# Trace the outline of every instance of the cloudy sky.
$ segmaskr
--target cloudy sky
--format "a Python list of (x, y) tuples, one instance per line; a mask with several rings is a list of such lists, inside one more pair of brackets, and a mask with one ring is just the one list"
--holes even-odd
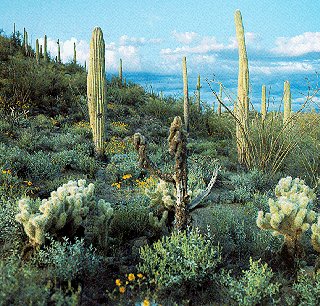
[(1, 0), (1, 8), (0, 27), (9, 35), (12, 31), (14, 21), (21, 32), (25, 26), (34, 45), (36, 38), (42, 38), (45, 33), (48, 37), (48, 46), (52, 56), (56, 56), (56, 42), (59, 38), (62, 46), (62, 58), (65, 62), (72, 59), (73, 51), (73, 42), (76, 42), (78, 59), (82, 64), (87, 59), (92, 28), (99, 26), (103, 29), (106, 46), (106, 70), (112, 72), (117, 70), (119, 58), (123, 59), (124, 70), (133, 72), (140, 71), (158, 73), (177, 73), (181, 71), (181, 58), (187, 56), (189, 72), (194, 73), (208, 72), (222, 74), (233, 73), (237, 68), (237, 44), (235, 40), (234, 10), (241, 9), (245, 28), (251, 75), (300, 74), (311, 74), (320, 69), (320, 1), (300, 0), (275, 0), (271, 1), (259, 0), (182, 0), (138, 0), (134, 1), (124, 0), (98, 0), (94, 1), (86, 0), (23, 0)]

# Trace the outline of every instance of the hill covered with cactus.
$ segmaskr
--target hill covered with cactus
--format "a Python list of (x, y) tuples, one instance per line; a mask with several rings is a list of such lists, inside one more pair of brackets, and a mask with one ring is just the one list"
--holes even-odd
[(220, 82), (218, 92), (212, 91), (218, 106), (216, 111), (201, 100), (201, 75), (198, 79), (197, 96), (189, 97), (188, 86), (187, 57), (181, 58), (181, 75), (184, 85), (184, 97), (180, 99), (145, 90), (125, 78), (121, 59), (118, 77), (108, 78), (108, 69), (105, 65), (105, 43), (101, 28), (93, 29), (90, 47), (90, 59), (86, 66), (79, 65), (75, 46), (72, 62), (62, 63), (59, 51), (56, 59), (47, 52), (46, 35), (42, 46), (37, 38), (34, 48), (30, 46), (27, 30), (0, 36), (0, 304), (7, 305), (259, 305), (318, 305), (320, 280), (319, 263), (320, 236), (319, 187), (320, 134), (319, 113), (292, 112), (289, 80), (284, 85), (284, 112), (268, 112), (266, 86), (262, 88), (262, 105), (260, 113), (250, 109), (249, 90), (250, 78), (243, 23), (240, 11), (235, 12), (235, 22), (239, 51), (239, 79), (234, 108), (224, 104), (228, 89)]

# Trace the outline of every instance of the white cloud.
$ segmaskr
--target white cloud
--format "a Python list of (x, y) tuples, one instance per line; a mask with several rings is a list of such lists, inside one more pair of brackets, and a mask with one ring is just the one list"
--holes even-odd
[(175, 30), (172, 33), (173, 37), (180, 43), (185, 44), (189, 44), (195, 40), (198, 36), (199, 35), (195, 32), (188, 32), (180, 33)]
[(291, 62), (274, 62), (267, 66), (260, 65), (260, 63), (251, 63), (249, 68), (251, 72), (256, 73), (268, 74), (281, 73), (303, 73), (315, 71), (315, 69), (313, 65), (309, 63), (303, 62), (295, 62), (289, 61)]
[(271, 50), (276, 53), (281, 55), (292, 56), (298, 56), (306, 54), (312, 52), (320, 52), (320, 32), (306, 32), (300, 35), (292, 37), (281, 37), (277, 38), (275, 43), (276, 47)]
[(130, 37), (126, 35), (122, 35), (119, 39), (119, 45), (123, 46), (126, 45), (142, 46), (148, 44), (158, 44), (162, 42), (162, 39), (158, 38), (154, 38), (148, 39), (144, 37)]

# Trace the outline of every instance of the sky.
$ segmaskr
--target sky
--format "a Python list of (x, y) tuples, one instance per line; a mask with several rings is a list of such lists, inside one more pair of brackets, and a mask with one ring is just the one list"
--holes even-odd
[(234, 13), (237, 8), (241, 10), (245, 30), (250, 74), (253, 79), (266, 80), (279, 77), (281, 80), (309, 76), (315, 77), (320, 67), (320, 0), (275, 0), (271, 1), (259, 0), (140, 0), (131, 1), (117, 0), (94, 1), (84, 0), (71, 1), (67, 0), (0, 0), (1, 11), (0, 26), (6, 34), (11, 34), (15, 22), (16, 28), (22, 32), (25, 26), (33, 46), (37, 37), (42, 43), (44, 34), (48, 35), (48, 47), (52, 56), (56, 56), (57, 48), (56, 40), (60, 40), (63, 62), (71, 61), (73, 54), (73, 42), (76, 42), (78, 60), (82, 64), (88, 57), (91, 34), (94, 27), (99, 26), (103, 30), (106, 47), (106, 71), (112, 73), (117, 71), (119, 59), (122, 58), (124, 72), (147, 72), (161, 74), (181, 74), (181, 63), (183, 55), (187, 57), (188, 72), (195, 75), (199, 73), (208, 77), (215, 76), (223, 78), (227, 76), (236, 76), (238, 65), (237, 44), (235, 38)]

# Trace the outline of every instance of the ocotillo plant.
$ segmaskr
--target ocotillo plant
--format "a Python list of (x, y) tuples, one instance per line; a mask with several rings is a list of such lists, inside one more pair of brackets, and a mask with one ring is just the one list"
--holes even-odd
[(39, 41), (40, 40), (36, 39), (36, 61), (38, 65), (40, 62), (39, 46)]
[(122, 85), (123, 78), (122, 69), (122, 59), (120, 59), (119, 64), (119, 80), (121, 87)]
[(291, 113), (291, 94), (290, 83), (289, 81), (285, 81), (284, 84), (284, 93), (283, 97), (284, 107), (283, 124), (285, 124), (289, 122), (290, 121)]
[(238, 43), (239, 61), (238, 84), (238, 90), (237, 101), (235, 105), (235, 115), (237, 116), (238, 120), (236, 124), (236, 134), (238, 154), (238, 160), (240, 164), (244, 164), (248, 154), (248, 145), (246, 139), (246, 135), (248, 131), (248, 126), (249, 100), (248, 96), (249, 92), (249, 76), (248, 61), (245, 42), (244, 28), (243, 26), (241, 13), (238, 9), (235, 13), (235, 17), (236, 35)]
[(77, 63), (76, 48), (76, 44), (74, 41), (74, 50), (73, 63), (76, 64)]
[(261, 114), (262, 120), (263, 122), (266, 118), (267, 110), (266, 91), (266, 86), (264, 85), (262, 85), (262, 91), (261, 108)]
[(93, 31), (90, 46), (90, 50), (89, 65), (87, 79), (87, 93), (90, 124), (92, 130), (95, 149), (96, 154), (98, 157), (102, 157), (104, 152), (104, 145), (106, 133), (105, 130), (105, 120), (106, 88), (105, 65), (105, 45), (101, 28), (97, 27)]
[(186, 131), (189, 133), (189, 104), (188, 89), (188, 85), (187, 66), (186, 57), (183, 57), (182, 63), (183, 79), (183, 83), (184, 101), (184, 123)]
[(179, 230), (186, 228), (187, 225), (190, 220), (189, 212), (197, 206), (202, 200), (208, 196), (217, 178), (218, 172), (220, 168), (216, 167), (210, 182), (206, 190), (197, 197), (190, 203), (188, 191), (188, 180), (187, 157), (188, 159), (187, 150), (187, 134), (183, 128), (181, 117), (175, 117), (171, 124), (169, 138), (168, 137), (169, 152), (175, 159), (174, 173), (164, 173), (154, 165), (147, 155), (147, 143), (145, 137), (138, 133), (134, 134), (134, 146), (139, 155), (139, 166), (150, 171), (152, 174), (157, 176), (164, 181), (174, 185), (176, 192), (175, 214), (174, 227)]
[(197, 88), (196, 86), (197, 90), (197, 111), (200, 112), (201, 110), (201, 101), (200, 92), (202, 85), (201, 87), (201, 83), (200, 74), (198, 75)]
[(221, 106), (222, 106), (220, 101), (222, 101), (223, 89), (223, 87), (221, 83), (219, 85), (219, 97), (217, 111), (218, 115), (221, 116)]
[(57, 43), (58, 50), (57, 55), (57, 61), (60, 65), (61, 61), (61, 57), (60, 44), (59, 39), (58, 38)]
[(44, 39), (44, 59), (46, 63), (48, 60), (47, 45), (47, 37), (45, 34)]

